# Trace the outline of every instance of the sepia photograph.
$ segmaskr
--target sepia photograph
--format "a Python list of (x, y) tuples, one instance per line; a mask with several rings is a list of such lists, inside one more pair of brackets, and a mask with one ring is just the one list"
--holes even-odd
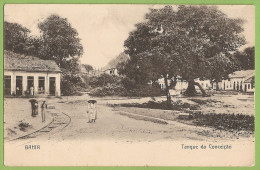
[(99, 4), (5, 4), (4, 9), (4, 114), (4, 165), (9, 166), (249, 166), (254, 166), (255, 162), (255, 9), (253, 5), (161, 5)]

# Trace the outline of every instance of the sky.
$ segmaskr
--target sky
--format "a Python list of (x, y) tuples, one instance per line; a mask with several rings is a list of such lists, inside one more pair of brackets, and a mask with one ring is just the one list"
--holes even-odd
[[(101, 68), (107, 65), (109, 61), (117, 56), (124, 51), (124, 42), (128, 37), (130, 32), (135, 28), (135, 24), (144, 20), (144, 16), (149, 10), (149, 8), (159, 8), (164, 6), (162, 5), (131, 5), (101, 4), (97, 5), (93, 4), (74, 4), (76, 5), (68, 4), (6, 4), (4, 10), (4, 17), (5, 21), (18, 23), (31, 30), (31, 35), (40, 35), (38, 27), (37, 29), (37, 24), (45, 19), (52, 14), (57, 14), (62, 17), (68, 19), (72, 26), (74, 28), (78, 31), (84, 51), (81, 61), (82, 64), (89, 64), (97, 68)], [(254, 6), (248, 5), (222, 5), (218, 8), (225, 13), (231, 18), (240, 18), (245, 20), (244, 29), (244, 34), (248, 43), (243, 48), (255, 45), (255, 17)]]

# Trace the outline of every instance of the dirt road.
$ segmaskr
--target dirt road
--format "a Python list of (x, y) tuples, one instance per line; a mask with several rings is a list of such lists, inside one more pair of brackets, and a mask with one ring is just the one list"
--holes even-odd
[[(181, 145), (209, 145), (207, 144), (232, 145), (233, 150), (224, 151), (226, 156), (221, 165), (231, 164), (233, 162), (241, 162), (245, 160), (244, 158), (238, 161), (237, 158), (233, 161), (234, 152), (240, 153), (253, 161), (254, 141), (254, 136), (237, 138), (237, 135), (224, 131), (217, 131), (211, 128), (203, 127), (197, 127), (177, 122), (172, 124), (161, 124), (148, 121), (134, 119), (120, 114), (120, 111), (116, 111), (107, 105), (109, 103), (123, 102), (118, 100), (98, 99), (97, 109), (98, 111), (98, 120), (94, 123), (87, 123), (86, 106), (88, 96), (72, 97), (67, 100), (66, 98), (60, 99), (52, 99), (48, 101), (51, 105), (55, 106), (55, 112), (62, 112), (68, 116), (70, 120), (67, 124), (65, 128), (54, 128), (46, 133), (39, 133), (29, 138), (21, 139), (5, 143), (5, 165), (23, 165), (40, 166), (44, 165), (59, 166), (114, 166), (125, 165), (137, 166), (152, 165), (157, 166), (162, 165), (166, 166), (177, 165), (181, 166), (186, 159), (193, 160), (191, 165), (198, 166), (198, 162), (202, 162), (207, 158), (212, 158), (207, 165), (219, 165), (215, 158), (217, 154), (223, 154), (220, 151), (216, 152), (208, 148), (207, 152), (183, 150)], [(33, 145), (39, 146), (40, 150), (28, 150), (24, 148)], [(14, 152), (24, 155), (23, 157), (19, 156), (14, 159)], [(134, 98), (132, 102), (136, 102), (139, 100)], [(31, 161), (32, 156), (36, 161)], [(162, 158), (160, 155), (166, 155)], [(44, 154), (45, 159), (42, 159)]]
[[(118, 100), (98, 99), (97, 109), (98, 113), (98, 120), (94, 123), (87, 123), (86, 107), (88, 96), (81, 96), (79, 97), (70, 97), (67, 102), (66, 98), (62, 99), (53, 99), (48, 102), (55, 106), (55, 112), (64, 113), (69, 116), (71, 120), (69, 125), (65, 128), (56, 128), (45, 134), (40, 134), (35, 138), (42, 140), (60, 141), (69, 140), (98, 140), (100, 139), (111, 140), (115, 142), (119, 141), (128, 142), (137, 142), (170, 141), (185, 141), (189, 140), (206, 141), (221, 141), (238, 140), (236, 139), (254, 141), (253, 136), (249, 137), (242, 137), (232, 133), (224, 131), (215, 130), (211, 128), (203, 127), (197, 127), (176, 122), (173, 124), (162, 124), (150, 122), (151, 121), (137, 120), (120, 114), (120, 111), (116, 111), (107, 105), (109, 103), (118, 103)], [(133, 99), (135, 103), (137, 99)]]

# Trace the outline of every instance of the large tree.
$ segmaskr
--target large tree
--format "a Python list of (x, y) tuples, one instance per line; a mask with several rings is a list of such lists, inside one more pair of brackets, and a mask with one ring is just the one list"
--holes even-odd
[(28, 28), (24, 27), (20, 24), (16, 23), (12, 23), (5, 21), (4, 24), (4, 49), (7, 50), (12, 51), (16, 53), (24, 54), (25, 52), (25, 50), (26, 42), (29, 36), (27, 35), (31, 32), (30, 31)]
[(240, 51), (235, 52), (232, 57), (233, 57), (233, 59), (236, 63), (239, 68), (245, 70), (254, 70), (255, 68), (255, 47), (249, 47), (245, 48), (242, 52)]
[(72, 65), (76, 64), (75, 63), (74, 61), (78, 59), (78, 57), (82, 55), (83, 51), (83, 48), (81, 44), (79, 39), (77, 30), (73, 28), (66, 18), (63, 18), (57, 15), (51, 15), (46, 19), (42, 22), (38, 24), (38, 26), (42, 34), (41, 38), (42, 38), (43, 41), (41, 49), (39, 53), (40, 53), (41, 58), (54, 60), (61, 68), (66, 68), (66, 65), (69, 64), (73, 63)]
[[(130, 33), (129, 37), (125, 42), (126, 52), (130, 57), (129, 64), (136, 65), (140, 70), (140, 72), (149, 72), (149, 74), (158, 78), (158, 76), (163, 76), (165, 80), (167, 100), (170, 104), (169, 86), (166, 79), (179, 75), (189, 83), (186, 93), (188, 95), (196, 95), (195, 85), (201, 86), (193, 80), (197, 78), (209, 78), (211, 75), (209, 69), (212, 65), (211, 60), (218, 55), (223, 54), (223, 57), (227, 57), (232, 52), (237, 50), (237, 48), (245, 44), (245, 38), (240, 34), (243, 30), (243, 20), (239, 19), (232, 19), (228, 17), (216, 7), (208, 6), (188, 6), (180, 5), (176, 10), (171, 6), (166, 6), (160, 9), (150, 9), (150, 12), (146, 14), (146, 18), (145, 22), (136, 24), (136, 29)], [(149, 65), (149, 69), (142, 69), (142, 66), (138, 67), (140, 65)], [(125, 66), (125, 68), (133, 67), (132, 72), (137, 70), (135, 66)], [(204, 93), (206, 92), (200, 87)]]

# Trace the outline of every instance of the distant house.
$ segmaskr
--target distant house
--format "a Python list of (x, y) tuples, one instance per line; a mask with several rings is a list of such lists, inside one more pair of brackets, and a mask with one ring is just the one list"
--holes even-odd
[(110, 68), (105, 70), (104, 69), (104, 73), (111, 75), (117, 75), (115, 76), (119, 75), (117, 69), (115, 68)]
[[(253, 70), (240, 70), (242, 71), (237, 71), (230, 74), (229, 73), (229, 78), (225, 80), (223, 80), (219, 82), (218, 83), (219, 90), (224, 90), (229, 91), (227, 90), (246, 92), (254, 92), (255, 88), (255, 71)], [(205, 80), (195, 79), (194, 81), (199, 83), (203, 88), (203, 89), (208, 90), (212, 89), (216, 90), (216, 83), (211, 83), (211, 81), (209, 80)], [(183, 91), (187, 89), (188, 85), (188, 82), (184, 80), (181, 80), (181, 77), (178, 76), (177, 81), (175, 88), (175, 90), (179, 91)], [(163, 78), (159, 78), (157, 82), (158, 82), (162, 90), (166, 88), (165, 83)], [(170, 78), (168, 81), (168, 85), (170, 85)], [(195, 87), (196, 89), (200, 89), (196, 86)]]
[(227, 80), (222, 80), (221, 85), (221, 90), (230, 90), (237, 91), (250, 92), (254, 92), (254, 87), (255, 85), (254, 80), (255, 74), (255, 70), (240, 70), (242, 71), (237, 71), (230, 74), (229, 75), (229, 79)]
[[(186, 90), (188, 86), (188, 82), (186, 80), (182, 80), (180, 76), (177, 77), (177, 82), (175, 88), (175, 90), (181, 91)], [(208, 89), (212, 87), (211, 86), (210, 80), (205, 80), (195, 79), (194, 81), (199, 83), (204, 89)], [(166, 88), (165, 83), (163, 78), (159, 78), (161, 79), (158, 79), (158, 82), (161, 88), (161, 89), (165, 89)], [(171, 82), (171, 81), (169, 78), (168, 83), (169, 86)], [(200, 89), (196, 86), (195, 87), (196, 89)]]
[(46, 95), (51, 95), (60, 96), (61, 92), (60, 91), (60, 76), (61, 70), (55, 62), (51, 60), (42, 60), (36, 57), (21, 55), (8, 51), (4, 51), (4, 95), (17, 95), (17, 96), (29, 94), (32, 90), (34, 97), (41, 94)]

